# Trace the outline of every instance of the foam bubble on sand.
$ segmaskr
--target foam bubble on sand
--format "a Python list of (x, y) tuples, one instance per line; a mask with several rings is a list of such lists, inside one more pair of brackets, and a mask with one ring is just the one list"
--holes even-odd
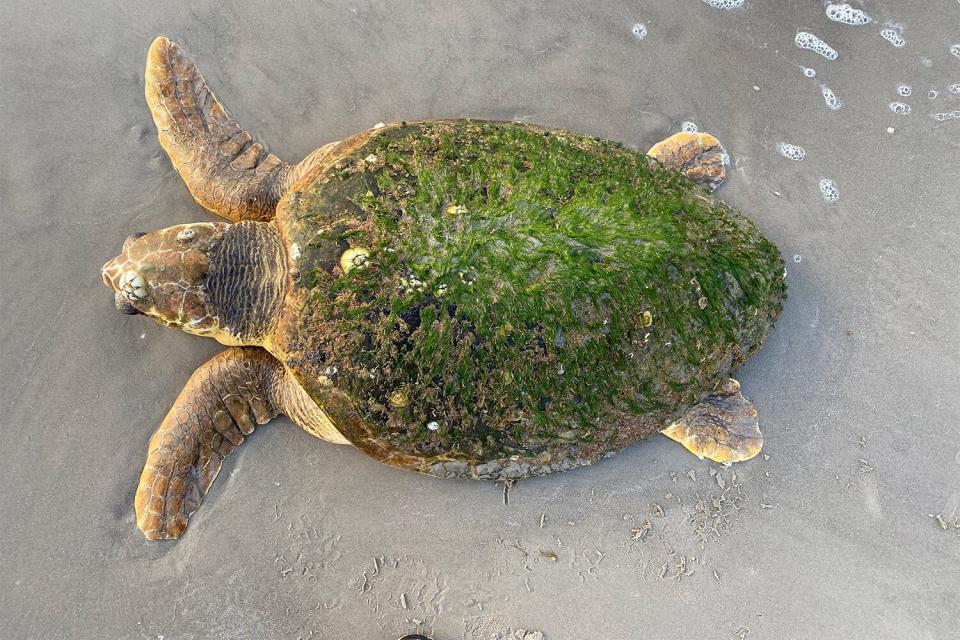
[(935, 89), (930, 89), (928, 92), (928, 96), (926, 96), (930, 99), (935, 99), (939, 96), (939, 92)]
[(745, 0), (702, 0), (707, 4), (717, 9), (728, 10), (738, 8), (744, 4)]
[(832, 90), (824, 84), (820, 85), (822, 95), (828, 108), (833, 111), (838, 111), (842, 107), (842, 103)]
[(648, 32), (646, 25), (642, 23), (637, 23), (633, 25), (631, 30), (632, 34), (639, 40), (641, 40), (645, 38)]
[(817, 75), (815, 69), (811, 68), (803, 67), (803, 74), (808, 78), (813, 78)]
[(951, 84), (948, 88), (949, 92), (955, 94), (960, 94), (960, 83), (953, 83), (955, 84)]
[(959, 58), (960, 58), (960, 44), (955, 44), (950, 47), (950, 53), (955, 56)]
[(842, 4), (831, 4), (826, 7), (826, 15), (830, 20), (841, 23), (854, 26), (858, 26), (870, 23), (873, 19), (860, 9), (854, 9), (850, 4), (844, 3)]
[(902, 84), (897, 87), (897, 92), (900, 96), (905, 97), (909, 97), (912, 93), (912, 89), (910, 85)]
[(681, 125), (681, 131), (687, 133), (698, 133), (698, 126), (692, 121), (684, 121)]
[(880, 35), (894, 46), (898, 48), (902, 48), (905, 46), (906, 42), (902, 35), (902, 29), (896, 28), (888, 28), (881, 29)]
[(960, 119), (960, 110), (955, 110), (955, 111), (931, 114), (932, 118), (938, 121), (944, 121), (954, 119)]
[(795, 35), (795, 43), (799, 48), (813, 51), (821, 55), (828, 60), (836, 60), (838, 57), (838, 52), (822, 40), (816, 36), (808, 32), (800, 31)]
[(796, 145), (791, 144), (789, 143), (781, 142), (777, 144), (777, 151), (786, 158), (797, 161), (802, 161), (805, 157), (805, 153), (804, 149)]
[(912, 110), (910, 105), (900, 102), (891, 102), (889, 106), (890, 110), (894, 113), (900, 115), (905, 115), (910, 114)]
[(840, 195), (836, 182), (827, 178), (820, 178), (819, 186), (822, 196), (826, 202), (835, 202), (839, 199)]

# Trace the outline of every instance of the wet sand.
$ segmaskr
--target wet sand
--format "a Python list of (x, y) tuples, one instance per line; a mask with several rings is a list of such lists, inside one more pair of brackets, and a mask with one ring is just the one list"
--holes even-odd
[[(390, 638), (420, 630), (439, 640), (504, 638), (516, 628), (541, 630), (548, 640), (602, 638), (940, 638), (954, 634), (960, 601), (960, 358), (958, 260), (960, 119), (937, 121), (929, 115), (960, 109), (947, 85), (960, 82), (960, 62), (949, 50), (960, 38), (960, 5), (955, 0), (871, 2), (862, 7), (878, 21), (857, 27), (828, 21), (820, 2), (752, 1), (726, 12), (698, 0), (670, 2), (330, 3), (293, 2), (263, 10), (200, 1), (134, 9), (129, 3), (79, 3), (64, 7), (9, 1), (0, 12), (0, 122), (2, 126), (0, 290), (0, 638)], [(734, 166), (720, 195), (749, 214), (787, 258), (790, 300), (774, 334), (737, 377), (761, 411), (766, 455), (728, 470), (697, 459), (666, 438), (654, 438), (590, 468), (518, 483), (505, 507), (500, 485), (440, 480), (382, 466), (350, 448), (323, 444), (282, 419), (261, 428), (225, 462), (220, 476), (179, 543), (147, 543), (135, 527), (132, 503), (149, 436), (194, 369), (222, 347), (117, 312), (98, 272), (129, 233), (214, 217), (196, 206), (160, 148), (143, 97), (144, 53), (157, 33), (184, 43), (231, 114), (280, 157), (293, 163), (321, 144), (384, 121), (439, 117), (517, 119), (607, 137), (644, 150), (689, 120), (723, 140)], [(793, 44), (797, 30), (814, 33), (840, 54), (833, 62)], [(902, 49), (880, 36), (887, 22), (902, 23)], [(827, 203), (818, 187), (822, 178), (834, 181), (840, 198)], [(781, 141), (804, 148), (802, 162), (777, 153)], [(843, 106), (829, 110), (819, 84), (828, 85)], [(911, 115), (896, 115), (888, 105), (896, 100), (912, 105)]]

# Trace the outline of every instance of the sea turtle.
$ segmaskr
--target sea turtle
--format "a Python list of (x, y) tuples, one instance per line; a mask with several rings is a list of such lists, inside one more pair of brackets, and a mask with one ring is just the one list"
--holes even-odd
[[(197, 203), (232, 222), (184, 224), (126, 239), (121, 254), (102, 267), (102, 280), (114, 291), (117, 308), (230, 346), (195, 372), (151, 439), (135, 500), (137, 523), (148, 539), (179, 537), (218, 473), (222, 460), (255, 429), (280, 413), (324, 441), (352, 444), (379, 461), (437, 476), (511, 481), (589, 464), (651, 434), (663, 432), (697, 454), (725, 463), (751, 458), (762, 446), (756, 410), (728, 375), (757, 350), (786, 299), (781, 253), (744, 216), (663, 163), (616, 143), (522, 123), (452, 120), (383, 124), (316, 150), (297, 165), (288, 165), (267, 152), (231, 119), (180, 46), (161, 36), (149, 47), (145, 94), (163, 146)], [(681, 133), (653, 149), (656, 156), (712, 187), (723, 177), (722, 148), (712, 135)]]

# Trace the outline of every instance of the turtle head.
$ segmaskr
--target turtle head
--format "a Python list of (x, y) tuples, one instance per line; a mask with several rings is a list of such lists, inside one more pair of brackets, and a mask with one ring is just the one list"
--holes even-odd
[(113, 290), (116, 308), (124, 313), (147, 315), (163, 325), (174, 326), (192, 333), (207, 334), (216, 327), (216, 315), (209, 303), (206, 287), (211, 254), (222, 237), (227, 224), (200, 223), (175, 226), (150, 233), (135, 233), (124, 241), (121, 253), (103, 266), (101, 272), (104, 283)]
[(266, 223), (244, 222), (239, 224), (203, 223), (179, 225), (153, 232), (133, 234), (124, 241), (121, 254), (107, 262), (101, 270), (102, 280), (114, 293), (115, 305), (122, 313), (147, 315), (162, 325), (172, 326), (193, 334), (213, 337), (226, 344), (258, 344), (272, 327), (286, 290), (286, 254), (276, 229)]

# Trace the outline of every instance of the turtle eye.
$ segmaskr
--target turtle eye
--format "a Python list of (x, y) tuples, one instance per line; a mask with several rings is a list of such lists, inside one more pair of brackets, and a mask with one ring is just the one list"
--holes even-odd
[(115, 308), (122, 313), (129, 315), (141, 315), (144, 313), (137, 308), (128, 300), (119, 294), (115, 294)]
[(122, 245), (122, 249), (126, 250), (135, 240), (147, 234), (144, 232), (138, 232), (132, 234), (126, 238)]

